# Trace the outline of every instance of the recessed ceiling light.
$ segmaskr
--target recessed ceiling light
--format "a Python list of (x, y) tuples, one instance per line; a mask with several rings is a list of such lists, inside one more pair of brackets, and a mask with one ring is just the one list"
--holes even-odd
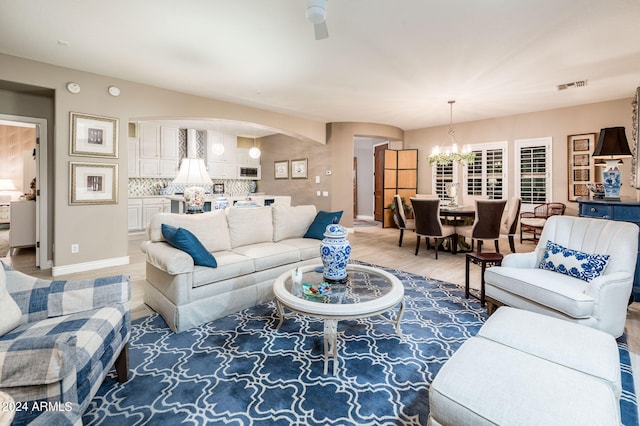
[(69, 41), (60, 39), (57, 42), (59, 46), (68, 47), (70, 46), (70, 42)]

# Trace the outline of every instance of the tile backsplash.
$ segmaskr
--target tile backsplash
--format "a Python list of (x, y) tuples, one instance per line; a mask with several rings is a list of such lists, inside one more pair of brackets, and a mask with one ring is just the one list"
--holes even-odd
[[(134, 197), (160, 195), (170, 195), (178, 193), (183, 193), (185, 185), (172, 184), (173, 179), (167, 178), (130, 178), (128, 181), (128, 197)], [(250, 192), (250, 180), (232, 180), (214, 179), (213, 184), (224, 184), (224, 193), (228, 195), (242, 195)], [(208, 194), (213, 192), (213, 185), (205, 185), (205, 190)]]

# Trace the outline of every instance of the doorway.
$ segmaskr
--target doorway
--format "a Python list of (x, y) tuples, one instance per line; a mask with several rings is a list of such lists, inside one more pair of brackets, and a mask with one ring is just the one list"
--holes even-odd
[[(39, 118), (4, 115), (0, 114), (0, 126), (9, 131), (4, 133), (23, 134), (31, 135), (19, 146), (9, 141), (1, 141), (4, 152), (11, 152), (8, 158), (4, 156), (3, 161), (13, 164), (14, 171), (10, 173), (11, 167), (1, 167), (4, 173), (10, 174), (9, 178), (14, 182), (16, 189), (10, 196), (11, 201), (20, 201), (19, 193), (26, 194), (32, 193), (31, 186), (33, 181), (35, 196), (35, 208), (32, 208), (34, 219), (15, 227), (13, 233), (35, 233), (34, 242), (35, 248), (35, 266), (45, 270), (51, 268), (51, 262), (49, 258), (48, 241), (47, 209), (48, 195), (45, 191), (41, 191), (41, 182), (47, 177), (47, 155), (46, 142), (39, 143), (47, 140), (47, 120)], [(11, 217), (8, 230), (11, 234)], [(23, 218), (21, 214), (14, 222)]]
[(354, 141), (354, 219), (359, 219), (370, 222), (374, 221), (378, 222), (382, 222), (382, 194), (382, 186), (376, 184), (377, 180), (381, 180), (381, 172), (376, 172), (376, 151), (387, 149), (389, 144), (388, 140), (372, 137), (361, 137), (355, 136)]

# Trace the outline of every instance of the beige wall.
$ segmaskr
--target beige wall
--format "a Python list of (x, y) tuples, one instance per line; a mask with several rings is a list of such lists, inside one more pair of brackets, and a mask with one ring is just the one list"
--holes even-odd
[[(0, 54), (0, 81), (19, 83), (54, 90), (54, 118), (46, 117), (47, 111), (36, 114), (23, 114), (35, 108), (25, 108), (8, 98), (1, 102), (2, 114), (26, 115), (49, 118), (50, 135), (53, 145), (49, 153), (49, 169), (56, 172), (50, 189), (53, 194), (53, 212), (49, 212), (53, 220), (53, 239), (55, 247), (52, 260), (55, 267), (87, 263), (95, 265), (115, 259), (126, 259), (127, 251), (127, 121), (147, 118), (219, 118), (248, 121), (278, 129), (284, 133), (302, 140), (325, 143), (325, 124), (309, 120), (180, 93), (117, 79), (49, 65)], [(118, 118), (120, 122), (119, 133), (119, 158), (112, 160), (87, 157), (73, 157), (69, 155), (69, 115), (72, 111)], [(119, 167), (119, 202), (114, 205), (80, 206), (69, 206), (69, 161), (117, 163)], [(77, 82), (81, 87), (80, 94), (71, 94), (65, 88), (69, 81)], [(109, 85), (117, 85), (121, 90), (120, 97), (112, 97), (106, 92)], [(78, 254), (71, 254), (71, 244), (79, 244), (80, 250)], [(3, 87), (12, 95), (11, 88)], [(24, 96), (15, 95), (19, 100)]]
[[(553, 179), (553, 200), (567, 204), (567, 214), (577, 215), (578, 206), (576, 202), (568, 202), (567, 147), (567, 135), (587, 133), (598, 133), (602, 127), (625, 126), (629, 143), (632, 144), (631, 126), (632, 122), (631, 98), (600, 103), (531, 113), (466, 123), (454, 123), (453, 127), (459, 144), (473, 144), (504, 141), (508, 141), (508, 158), (509, 196), (514, 195), (515, 188), (514, 175), (514, 140), (547, 137), (552, 137)], [(405, 131), (405, 148), (417, 148), (419, 152), (418, 193), (432, 193), (431, 169), (428, 163), (428, 159), (432, 146), (448, 144), (447, 137), (448, 125), (433, 128)], [(630, 186), (631, 159), (627, 159), (621, 168), (623, 175), (622, 195), (636, 199), (638, 191)], [(635, 89), (630, 88), (631, 95)]]

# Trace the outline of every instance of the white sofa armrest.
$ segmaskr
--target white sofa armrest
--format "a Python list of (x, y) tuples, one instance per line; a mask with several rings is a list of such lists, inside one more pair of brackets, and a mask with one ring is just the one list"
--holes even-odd
[(193, 258), (187, 253), (173, 247), (167, 243), (163, 242), (156, 242), (146, 245), (146, 249), (147, 261), (159, 269), (166, 272), (171, 275), (175, 275), (183, 273), (188, 273), (193, 272), (194, 266)]
[(512, 253), (505, 256), (501, 264), (503, 266), (518, 268), (536, 268), (537, 259), (537, 255), (535, 251), (534, 252), (522, 253)]
[(593, 316), (598, 319), (601, 324), (599, 328), (617, 337), (623, 333), (627, 314), (626, 310), (619, 307), (627, 305), (633, 284), (633, 277), (625, 272), (613, 272), (613, 273), (601, 275), (587, 284), (584, 293), (592, 297), (598, 302), (594, 306)]

